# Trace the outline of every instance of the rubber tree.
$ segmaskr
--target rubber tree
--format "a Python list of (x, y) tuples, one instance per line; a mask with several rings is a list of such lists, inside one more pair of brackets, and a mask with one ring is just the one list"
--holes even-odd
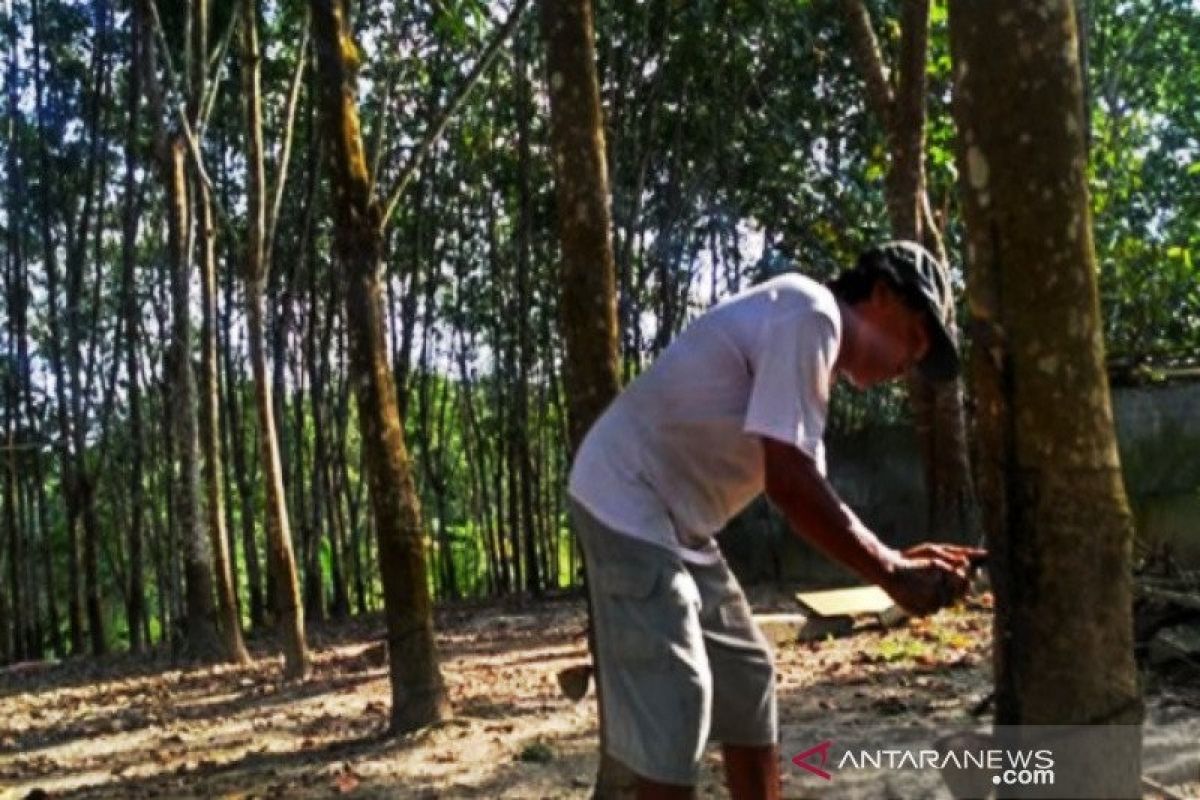
[[(986, 522), (996, 600), (994, 648), (998, 724), (1140, 725), (1142, 708), (1133, 653), (1131, 557), (1133, 526), (1121, 474), (1105, 363), (1086, 172), (1085, 121), (1073, 6), (1066, 0), (997, 4), (956, 1), (949, 7), (961, 192), (967, 236), (972, 378), (976, 389), (980, 496)], [(1140, 796), (1139, 736), (1133, 735), (1122, 748), (1071, 769), (1074, 796)]]
[(334, 219), (335, 251), (341, 269), (349, 339), (349, 367), (355, 392), (367, 483), (370, 489), (384, 595), (392, 695), (391, 730), (396, 733), (417, 729), (446, 717), (450, 711), (435, 644), (422, 519), (385, 342), (381, 277), (385, 207), (373, 192), (360, 130), (356, 97), (358, 49), (353, 40), (345, 6), (338, 0), (312, 0), (311, 8), (317, 57), (320, 115), (322, 119)]
[[(264, 329), (264, 296), (271, 265), (270, 233), (279, 214), (279, 202), (273, 204), (268, 218), (261, 103), (261, 56), (258, 44), (258, 0), (242, 0), (241, 23), (243, 93), (246, 113), (247, 203), (247, 229), (244, 265), (247, 340), (254, 383), (258, 444), (264, 489), (267, 548), (277, 628), (284, 638), (285, 676), (300, 679), (309, 673), (310, 663), (304, 628), (304, 617), (283, 478), (283, 467), (278, 441), (272, 381), (268, 370)], [(307, 46), (307, 40), (299, 48), (296, 76), (289, 97), (285, 126), (285, 143), (276, 176), (276, 197), (280, 197), (286, 178), (298, 85)]]
[[(568, 432), (571, 454), (575, 454), (587, 431), (619, 391), (619, 348), (615, 288), (616, 276), (611, 230), (611, 206), (594, 47), (594, 26), (591, 0), (542, 0), (541, 27), (546, 49), (551, 118), (550, 131), (561, 250), (561, 323), (565, 346), (564, 375), (568, 414)], [(635, 781), (631, 772), (621, 763), (607, 755), (604, 716), (600, 710), (601, 754), (594, 797), (628, 796)], [(590, 623), (589, 646), (594, 652)]]
[[(199, 401), (199, 433), (203, 460), (202, 477), (206, 528), (209, 535), (221, 635), (226, 657), (235, 663), (248, 663), (250, 659), (242, 638), (224, 514), (225, 500), (222, 483), (223, 469), (220, 444), (220, 400), (217, 358), (217, 290), (214, 212), (211, 192), (203, 180), (195, 179), (192, 183), (194, 205), (196, 212), (196, 240), (201, 292), (201, 379)], [(205, 0), (194, 0), (192, 7), (191, 42), (189, 69), (188, 115), (193, 131), (201, 128), (201, 105), (206, 95), (209, 15), (209, 3)]]

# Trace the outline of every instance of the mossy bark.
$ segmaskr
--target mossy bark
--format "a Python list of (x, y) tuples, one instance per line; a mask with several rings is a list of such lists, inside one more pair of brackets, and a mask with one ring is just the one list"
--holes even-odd
[(446, 717), (450, 711), (435, 646), (422, 519), (404, 438), (384, 334), (384, 317), (380, 276), (383, 241), (381, 204), (372, 195), (362, 142), (355, 97), (357, 49), (351, 38), (345, 6), (336, 0), (315, 0), (311, 3), (317, 57), (320, 111), (324, 128), (334, 216), (336, 254), (342, 266), (349, 337), (351, 378), (355, 391), (367, 479), (371, 495), (385, 603), (393, 703), (391, 720), (393, 732), (412, 730)]
[[(977, 393), (976, 421), (979, 438), (979, 490), (988, 531), (996, 596), (995, 650), (998, 724), (1140, 724), (1141, 705), (1133, 652), (1131, 609), (1132, 522), (1120, 472), (1104, 357), (1088, 196), (1079, 68), (1072, 5), (1065, 0), (1011, 5), (959, 2), (950, 5), (961, 189), (968, 234), (968, 292), (973, 338), (972, 371)], [(1097, 792), (1139, 797), (1139, 755), (1135, 750), (1091, 766), (1088, 776)]]

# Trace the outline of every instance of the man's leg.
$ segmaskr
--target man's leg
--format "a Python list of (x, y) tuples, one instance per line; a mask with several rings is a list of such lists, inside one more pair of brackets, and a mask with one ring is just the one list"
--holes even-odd
[(703, 566), (689, 565), (702, 597), (701, 623), (714, 683), (712, 734), (714, 740), (722, 742), (726, 780), (733, 800), (777, 800), (780, 796), (780, 775), (777, 744), (778, 732), (774, 661), (769, 645), (754, 622), (752, 612), (739, 585), (723, 559), (717, 563)]
[(603, 745), (607, 754), (628, 766), (639, 778), (637, 797), (691, 797), (711, 719), (712, 682), (700, 620), (700, 595), (693, 578), (673, 552), (608, 529), (574, 502), (571, 511), (587, 558), (596, 648), (596, 672), (607, 730)]
[(778, 800), (780, 796), (780, 778), (777, 745), (757, 746), (744, 746), (725, 744), (722, 748), (727, 785), (733, 800)]

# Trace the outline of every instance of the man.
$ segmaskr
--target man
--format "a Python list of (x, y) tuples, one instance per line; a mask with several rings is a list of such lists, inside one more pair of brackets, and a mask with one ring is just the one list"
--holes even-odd
[(779, 276), (723, 302), (692, 323), (610, 406), (590, 430), (577, 455), (570, 478), (571, 509), (586, 558), (608, 752), (639, 775), (638, 798), (691, 797), (707, 740), (721, 741), (728, 784), (734, 798), (778, 798), (777, 715), (773, 659), (742, 592), (712, 538), (735, 514), (764, 489), (796, 534), (889, 593), (902, 607), (916, 614), (932, 613), (966, 592), (970, 559), (982, 551), (957, 546), (925, 544), (901, 553), (881, 543), (839, 499), (826, 479), (823, 436), (830, 389), (837, 375), (861, 389), (898, 377), (914, 367), (933, 380), (956, 377), (960, 362), (947, 324), (952, 300), (946, 269), (918, 244), (894, 242), (869, 250), (827, 287), (797, 274)]

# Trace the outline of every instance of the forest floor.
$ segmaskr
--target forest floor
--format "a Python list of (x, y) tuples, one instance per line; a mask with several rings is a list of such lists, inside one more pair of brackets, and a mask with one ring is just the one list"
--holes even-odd
[[(455, 717), (416, 734), (386, 737), (389, 689), (378, 618), (318, 627), (311, 637), (315, 670), (306, 682), (283, 682), (281, 658), (268, 654), (266, 642), (250, 642), (257, 659), (249, 666), (178, 666), (161, 655), (18, 665), (0, 671), (0, 800), (15, 798), (458, 798), (586, 798), (595, 769), (595, 694), (575, 703), (562, 696), (555, 678), (559, 670), (586, 660), (583, 604), (572, 599), (523, 606), (445, 609), (438, 612), (439, 645)], [(963, 726), (978, 721), (971, 714), (990, 693), (988, 598), (985, 594), (929, 619), (910, 621), (890, 630), (865, 625), (848, 637), (777, 647), (785, 797), (827, 796), (829, 785), (791, 765), (790, 756), (826, 739), (843, 739), (866, 726), (912, 727)], [(704, 765), (700, 797), (724, 797), (717, 749), (710, 747)], [(780, 592), (751, 593), (760, 611), (795, 610)], [(1200, 689), (1188, 696), (1167, 691), (1167, 702), (1200, 709)], [(898, 797), (896, 786), (879, 790)]]

